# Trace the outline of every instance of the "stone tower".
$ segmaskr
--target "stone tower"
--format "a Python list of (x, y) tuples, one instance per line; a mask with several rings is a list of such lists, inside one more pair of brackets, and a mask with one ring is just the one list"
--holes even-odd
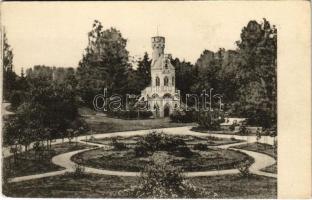
[(156, 60), (163, 55), (164, 55), (165, 42), (165, 38), (160, 36), (155, 36), (157, 37), (152, 37), (152, 47), (153, 51), (152, 56), (152, 60)]
[(179, 108), (180, 104), (180, 92), (175, 87), (175, 70), (174, 66), (170, 63), (171, 55), (164, 53), (165, 45), (165, 38), (161, 36), (151, 37), (152, 48), (153, 50), (152, 56), (151, 71), (151, 84), (140, 93), (143, 99), (148, 102), (148, 108), (153, 111), (155, 117), (168, 117), (173, 111), (175, 109)]

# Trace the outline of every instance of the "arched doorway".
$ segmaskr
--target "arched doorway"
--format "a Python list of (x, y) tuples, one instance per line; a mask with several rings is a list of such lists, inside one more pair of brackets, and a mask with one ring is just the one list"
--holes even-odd
[(165, 105), (164, 110), (164, 117), (169, 117), (170, 111), (170, 107), (167, 105)]

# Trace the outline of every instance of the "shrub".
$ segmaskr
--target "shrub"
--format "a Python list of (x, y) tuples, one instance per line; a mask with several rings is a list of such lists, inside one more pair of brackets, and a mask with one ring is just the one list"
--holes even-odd
[(26, 95), (23, 91), (14, 90), (13, 92), (12, 90), (12, 93), (10, 97), (11, 106), (13, 110), (17, 109), (18, 105), (19, 106), (25, 101)]
[(219, 111), (200, 111), (198, 115), (198, 123), (200, 127), (210, 130), (218, 130), (220, 129), (220, 125), (224, 120), (224, 119)]
[(170, 118), (172, 122), (183, 123), (193, 122), (195, 121), (194, 118), (194, 112), (192, 111), (183, 111), (175, 110), (170, 116)]
[(208, 150), (208, 148), (207, 144), (199, 143), (197, 145), (196, 143), (193, 147), (194, 150), (198, 150), (203, 151)]
[(123, 150), (127, 149), (127, 147), (124, 143), (120, 142), (118, 142), (116, 138), (112, 138), (111, 146), (113, 146), (114, 150), (120, 150), (118, 151)]
[(173, 152), (178, 155), (184, 156), (188, 156), (192, 154), (190, 150), (186, 145), (186, 144), (183, 139), (179, 138), (175, 136), (168, 135), (162, 132), (158, 132), (154, 131), (138, 139), (137, 145), (135, 149), (136, 156), (144, 156), (150, 154), (157, 151), (166, 151)]
[(187, 146), (177, 146), (174, 150), (173, 152), (175, 156), (182, 157), (190, 157), (194, 154), (193, 153)]
[(76, 163), (74, 166), (74, 171), (72, 172), (67, 172), (66, 174), (72, 177), (73, 178), (82, 178), (86, 176), (87, 174), (85, 172), (85, 167), (81, 165)]
[(234, 131), (235, 130), (236, 124), (235, 125), (234, 123), (230, 125), (229, 128), (230, 131)]
[(239, 171), (241, 176), (243, 177), (247, 177), (251, 174), (250, 173), (249, 169), (252, 164), (252, 162), (251, 161), (247, 159), (247, 160), (244, 161), (240, 163), (235, 166)]
[(245, 124), (241, 124), (243, 125), (240, 125), (239, 129), (239, 133), (242, 135), (248, 135), (248, 131)]
[(195, 186), (187, 181), (184, 176), (181, 169), (173, 166), (169, 164), (168, 160), (164, 157), (158, 156), (157, 158), (153, 158), (152, 162), (143, 169), (139, 178), (139, 183), (129, 189), (122, 191), (123, 195), (129, 198), (208, 198), (217, 197), (213, 193), (205, 191), (204, 189)]
[(135, 145), (134, 150), (136, 157), (143, 157), (148, 155), (148, 153), (146, 149), (144, 147), (140, 146), (136, 146)]

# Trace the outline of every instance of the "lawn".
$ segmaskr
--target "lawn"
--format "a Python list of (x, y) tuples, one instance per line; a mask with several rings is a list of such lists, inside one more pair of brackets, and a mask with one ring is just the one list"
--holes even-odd
[[(128, 188), (132, 185), (136, 185), (138, 180), (136, 177), (126, 177), (108, 176), (91, 174), (87, 174), (86, 176), (78, 178), (74, 178), (70, 175), (57, 176), (33, 180), (7, 184), (3, 186), (3, 193), (7, 196), (11, 197), (46, 198), (96, 198), (127, 198), (119, 192)], [(203, 187), (209, 191), (217, 192), (218, 196), (217, 198), (277, 198), (277, 180), (275, 179), (255, 175), (248, 178), (242, 178), (237, 175), (221, 175), (223, 176), (202, 177), (190, 178), (189, 181), (199, 187)]]
[(247, 150), (262, 153), (268, 155), (276, 159), (277, 157), (277, 148), (274, 149), (272, 145), (262, 143), (258, 143), (254, 142), (254, 143), (245, 144), (236, 146), (234, 148)]
[(18, 155), (17, 163), (13, 163), (13, 155), (3, 159), (3, 172), (8, 178), (35, 174), (49, 172), (53, 171), (62, 170), (63, 168), (52, 163), (51, 159), (56, 155), (76, 150), (88, 148), (93, 146), (80, 143), (76, 143), (74, 142), (70, 143), (66, 142), (67, 143), (63, 143), (52, 145), (50, 151), (46, 151), (44, 156), (39, 160), (37, 156), (35, 160), (35, 153), (32, 149), (26, 152), (23, 152)]
[[(268, 155), (276, 159), (277, 159), (277, 151), (276, 147), (275, 150), (272, 145), (260, 143), (251, 143), (249, 144), (245, 144), (236, 146), (233, 148), (241, 149), (258, 152), (261, 153)], [(277, 173), (277, 163), (274, 164), (263, 169), (261, 171), (272, 173)]]
[(172, 127), (191, 126), (195, 126), (198, 124), (194, 123), (176, 123), (172, 122), (169, 118), (147, 119), (133, 120), (129, 120), (114, 118), (109, 117), (101, 115), (83, 115), (82, 117), (88, 124), (94, 133), (103, 133), (120, 132), (124, 131), (145, 130), (152, 129), (167, 128)]
[[(197, 127), (193, 127), (191, 130), (196, 132), (205, 133), (221, 134), (228, 135), (237, 135), (241, 136), (243, 135), (239, 132), (236, 132), (228, 130), (218, 130), (214, 131), (208, 130), (205, 128), (200, 127), (196, 126)], [(244, 134), (244, 136), (254, 136), (257, 134), (253, 132), (249, 132), (248, 134)]]
[(206, 190), (215, 192), (218, 194), (218, 198), (229, 198), (233, 199), (237, 198), (246, 199), (253, 199), (257, 198), (266, 199), (273, 199), (277, 198), (277, 179), (262, 176), (252, 175), (247, 178), (240, 177), (239, 175), (221, 175), (223, 176), (202, 177), (190, 178), (191, 182), (195, 185), (200, 186), (206, 189)]

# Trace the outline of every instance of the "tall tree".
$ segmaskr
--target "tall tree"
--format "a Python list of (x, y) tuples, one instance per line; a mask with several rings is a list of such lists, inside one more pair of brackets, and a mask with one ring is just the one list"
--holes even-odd
[(11, 47), (8, 42), (8, 41), (5, 30), (3, 33), (3, 97), (5, 100), (9, 100), (11, 92), (15, 89), (16, 81), (17, 76), (13, 70), (13, 51)]
[(195, 70), (193, 64), (189, 63), (191, 62), (186, 62), (185, 60), (181, 61), (177, 58), (173, 59), (172, 58), (171, 62), (175, 68), (175, 82), (176, 88), (180, 90), (181, 97), (183, 102), (185, 102), (186, 93), (187, 94), (192, 93), (191, 88), (191, 87), (194, 83), (195, 75)]
[(219, 77), (219, 72), (221, 68), (220, 60), (219, 60), (217, 55), (213, 52), (208, 50), (204, 50), (199, 59), (196, 61), (195, 66), (195, 82), (193, 86), (192, 85), (192, 90), (196, 93), (202, 93), (203, 90), (209, 90), (210, 88), (214, 88), (214, 91), (220, 93), (219, 88), (218, 86), (220, 82)]
[(138, 61), (138, 67), (136, 71), (137, 81), (138, 87), (140, 91), (142, 90), (150, 84), (151, 80), (151, 60), (146, 52), (145, 51), (143, 58)]
[(277, 88), (276, 79), (277, 57), (277, 31), (274, 25), (272, 27), (266, 19), (263, 19), (263, 21), (260, 25), (257, 21), (250, 21), (243, 29), (241, 35), (241, 41), (236, 42), (239, 48), (240, 60), (239, 80), (240, 86), (240, 99), (241, 105), (244, 109), (243, 114), (253, 120), (253, 123), (261, 124), (265, 127), (269, 127), (276, 123), (277, 114), (276, 112)]
[(77, 77), (79, 81), (79, 85), (78, 85), (82, 99), (90, 105), (95, 95), (103, 91), (103, 88), (108, 88), (108, 91), (114, 93), (122, 94), (126, 92), (127, 70), (129, 66), (128, 61), (128, 52), (126, 49), (127, 40), (123, 38), (120, 32), (114, 28), (103, 30), (102, 23), (96, 20), (95, 19), (92, 30), (88, 34), (88, 39), (89, 43), (86, 49), (82, 59), (79, 63), (79, 66), (77, 70)]

